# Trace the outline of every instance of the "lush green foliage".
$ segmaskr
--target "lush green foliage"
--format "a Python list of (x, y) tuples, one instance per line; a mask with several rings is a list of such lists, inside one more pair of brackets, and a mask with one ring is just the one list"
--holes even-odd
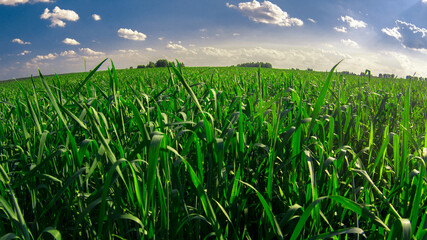
[(426, 82), (368, 78), (324, 73), (246, 68), (190, 68), (115, 70), (113, 65), (110, 71), (75, 74), (0, 84), (0, 231), (2, 239), (39, 239), (51, 237), (58, 239), (147, 239), (204, 239), (210, 236), (220, 239), (359, 239), (423, 239), (426, 232), (426, 170), (425, 161), (427, 157), (426, 114)]

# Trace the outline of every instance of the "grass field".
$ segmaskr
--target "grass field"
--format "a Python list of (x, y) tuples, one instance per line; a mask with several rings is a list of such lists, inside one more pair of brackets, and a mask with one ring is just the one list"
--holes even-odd
[(285, 239), (423, 239), (427, 230), (426, 189), (426, 161), (427, 156), (426, 119), (427, 83), (413, 80), (383, 79), (334, 74), (335, 67), (328, 73), (252, 68), (177, 68), (118, 70), (110, 62), (111, 70), (67, 75), (0, 84), (0, 234), (0, 239)]

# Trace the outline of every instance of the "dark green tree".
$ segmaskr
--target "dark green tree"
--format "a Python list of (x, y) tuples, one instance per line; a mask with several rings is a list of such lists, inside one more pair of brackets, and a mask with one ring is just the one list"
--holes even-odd
[(155, 63), (155, 67), (157, 68), (162, 67), (167, 67), (169, 62), (167, 61), (169, 60), (164, 59), (160, 59)]
[(237, 67), (257, 67), (261, 66), (261, 68), (272, 68), (272, 64), (271, 63), (257, 62), (248, 62), (250, 63), (246, 63), (238, 64)]
[(154, 68), (155, 67), (155, 63), (151, 61), (146, 65), (146, 68)]

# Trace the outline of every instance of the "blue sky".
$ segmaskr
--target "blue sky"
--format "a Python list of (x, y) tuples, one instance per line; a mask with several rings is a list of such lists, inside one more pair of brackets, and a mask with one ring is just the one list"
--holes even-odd
[(111, 58), (117, 68), (135, 67), (161, 58), (182, 60), (187, 66), (227, 66), (249, 61), (266, 61), (278, 68), (312, 68), (316, 70), (327, 70), (342, 59), (339, 69), (359, 73), (369, 68), (374, 73), (393, 73), (400, 76), (413, 75), (427, 77), (427, 0), (336, 0), (324, 1), (312, 0), (238, 1), (234, 0), (224, 1), (193, 0), (171, 1), (162, 0), (154, 1), (99, 1), (77, 0), (72, 1), (50, 0), (0, 0), (0, 27), (3, 32), (0, 36), (0, 80), (37, 75), (38, 68), (45, 74), (84, 71), (85, 65), (89, 70), (106, 57)]

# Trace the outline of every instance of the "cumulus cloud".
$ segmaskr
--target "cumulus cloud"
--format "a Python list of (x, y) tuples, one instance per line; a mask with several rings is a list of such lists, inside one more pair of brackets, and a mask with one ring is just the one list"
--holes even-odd
[(399, 20), (395, 21), (396, 26), (392, 28), (382, 28), (382, 32), (389, 36), (394, 38), (401, 43), (403, 47), (408, 48), (415, 50), (420, 50), (422, 51), (427, 50), (427, 29), (419, 27), (411, 23), (409, 23)]
[(186, 48), (180, 44), (182, 42), (174, 43), (171, 42), (166, 45), (166, 49), (172, 50), (183, 53), (188, 53), (197, 54), (197, 52), (193, 50), (190, 50)]
[(350, 39), (341, 39), (341, 43), (342, 43), (347, 46), (357, 48), (359, 48), (359, 44), (356, 42)]
[(156, 52), (156, 50), (152, 48), (148, 47), (144, 49), (147, 51), (152, 52)]
[(65, 38), (62, 42), (65, 44), (70, 45), (80, 45), (80, 43), (74, 39), (69, 38)]
[(27, 54), (31, 53), (31, 51), (25, 50), (24, 51), (17, 55), (22, 56), (23, 56)]
[(0, 5), (5, 5), (14, 6), (18, 4), (22, 4), (31, 3), (29, 2), (34, 3), (41, 2), (48, 3), (53, 1), (47, 0), (31, 0), (33, 1), (25, 0), (0, 0)]
[(242, 14), (248, 16), (252, 21), (257, 22), (268, 24), (273, 24), (275, 25), (288, 27), (293, 26), (302, 26), (303, 22), (301, 19), (289, 17), (288, 13), (284, 11), (278, 6), (274, 4), (269, 1), (264, 1), (261, 3), (255, 0), (251, 2), (243, 2), (238, 4), (237, 6), (232, 4), (226, 3), (227, 7), (239, 10)]
[(120, 28), (118, 31), (118, 36), (127, 39), (137, 41), (143, 41), (145, 40), (147, 36), (146, 35), (135, 30), (128, 29), (124, 28)]
[(338, 32), (346, 33), (347, 32), (347, 28), (345, 27), (334, 27), (334, 30)]
[(70, 50), (68, 51), (64, 51), (60, 53), (60, 56), (67, 57), (73, 57), (77, 56), (76, 52), (74, 50)]
[(37, 62), (43, 60), (52, 60), (56, 58), (57, 56), (57, 55), (55, 52), (54, 54), (50, 53), (46, 55), (38, 55), (30, 61), (35, 62)]
[(61, 27), (65, 27), (66, 23), (62, 20), (71, 21), (76, 21), (79, 19), (79, 15), (75, 12), (73, 10), (69, 10), (61, 9), (57, 6), (53, 9), (52, 13), (47, 7), (44, 12), (41, 16), (41, 19), (51, 20), (51, 24), (50, 27), (54, 27), (57, 26)]
[(169, 49), (174, 50), (178, 50), (187, 51), (187, 49), (183, 46), (179, 44), (172, 43), (168, 43), (170, 44), (167, 44), (166, 48)]
[(23, 45), (27, 45), (32, 43), (30, 42), (25, 42), (22, 40), (18, 38), (16, 38), (12, 40), (13, 43), (17, 43)]
[(349, 16), (341, 16), (340, 20), (343, 22), (344, 22), (348, 23), (349, 27), (356, 29), (361, 28), (365, 28), (367, 25), (368, 24), (360, 20), (356, 20), (353, 18)]
[(96, 21), (100, 21), (101, 19), (100, 15), (96, 14), (92, 14), (92, 18)]
[(93, 50), (89, 48), (80, 48), (79, 51), (86, 55), (93, 56), (105, 55), (105, 53), (103, 52), (98, 52)]

